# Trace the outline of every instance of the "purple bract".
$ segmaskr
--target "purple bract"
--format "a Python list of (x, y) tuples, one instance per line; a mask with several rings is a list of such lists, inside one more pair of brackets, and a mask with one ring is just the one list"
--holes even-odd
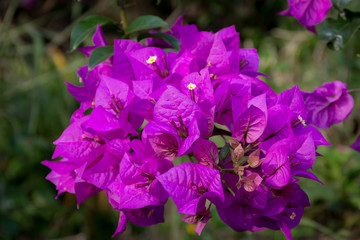
[[(298, 186), (299, 176), (321, 182), (310, 170), (315, 160), (317, 145), (329, 145), (315, 127), (326, 128), (345, 119), (352, 110), (353, 101), (346, 89), (346, 85), (340, 82), (327, 83), (315, 89), (313, 93), (301, 92), (297, 86), (278, 94), (259, 78), (259, 58), (255, 49), (239, 49), (239, 36), (234, 27), (225, 28), (216, 33), (199, 31), (195, 25), (181, 25), (181, 19), (167, 32), (179, 40), (180, 48), (178, 52), (166, 52), (157, 46), (170, 47), (160, 41), (147, 40), (147, 47), (130, 40), (115, 40), (113, 57), (89, 71), (87, 65), (78, 70), (83, 86), (68, 85), (69, 92), (81, 103), (80, 108), (73, 114), (70, 125), (54, 143), (56, 147), (53, 158), (62, 158), (58, 161), (42, 161), (51, 171), (47, 179), (55, 184), (59, 194), (66, 192), (75, 194), (79, 203), (101, 191), (105, 191), (111, 206), (120, 212), (119, 225), (114, 235), (122, 234), (128, 222), (141, 226), (148, 226), (164, 221), (164, 206), (170, 196), (183, 215), (182, 220), (190, 224), (197, 224), (195, 230), (199, 235), (211, 217), (215, 206), (221, 219), (236, 231), (282, 230), (287, 239), (292, 239), (290, 230), (299, 224), (304, 208), (310, 205), (307, 196)], [(95, 45), (81, 50), (87, 57), (94, 48), (108, 44), (98, 27), (93, 40)], [(303, 23), (309, 23), (306, 12), (297, 15)], [(304, 8), (291, 2), (291, 9), (287, 11), (294, 15), (293, 8)], [(225, 145), (215, 139), (225, 135), (227, 139)], [(352, 147), (359, 149), (359, 139)], [(325, 13), (325, 4), (320, 4)], [(307, 26), (313, 26), (316, 21)]]
[(288, 0), (289, 8), (279, 13), (279, 14), (288, 16), (296, 18), (300, 24), (306, 27), (310, 31), (315, 32), (315, 26), (323, 21), (326, 17), (327, 13), (332, 6), (331, 0)]

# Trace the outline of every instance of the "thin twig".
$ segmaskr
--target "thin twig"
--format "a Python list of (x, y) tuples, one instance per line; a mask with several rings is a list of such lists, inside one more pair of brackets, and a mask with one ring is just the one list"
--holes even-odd
[(228, 191), (234, 196), (235, 196), (235, 194), (232, 190), (228, 185), (224, 179), (222, 179), (222, 183), (226, 186)]
[(231, 159), (230, 159), (226, 162), (219, 165), (221, 166), (225, 166), (233, 160)]
[(117, 3), (120, 9), (120, 14), (121, 24), (123, 28), (124, 32), (125, 32), (128, 26), (126, 12), (124, 2), (122, 0), (118, 0)]
[(360, 92), (360, 89), (351, 89), (346, 92), (350, 93), (355, 92)]

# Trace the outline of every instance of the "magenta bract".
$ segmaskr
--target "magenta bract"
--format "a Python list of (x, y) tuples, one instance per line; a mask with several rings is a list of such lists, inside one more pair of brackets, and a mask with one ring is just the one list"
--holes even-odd
[(288, 0), (289, 9), (283, 11), (279, 13), (279, 14), (293, 17), (297, 19), (301, 25), (305, 26), (309, 30), (315, 33), (315, 27), (313, 27), (323, 21), (326, 17), (327, 13), (332, 6), (331, 0)]
[[(174, 201), (185, 222), (197, 225), (195, 229), (199, 235), (212, 216), (210, 211), (215, 205), (221, 219), (236, 231), (280, 230), (291, 240), (291, 231), (299, 222), (305, 207), (309, 206), (308, 198), (298, 185), (299, 177), (320, 181), (310, 170), (315, 160), (317, 146), (329, 144), (315, 127), (326, 128), (345, 119), (352, 110), (353, 100), (347, 92), (346, 85), (338, 81), (324, 84), (311, 93), (301, 92), (297, 86), (278, 94), (259, 78), (259, 58), (256, 49), (239, 49), (239, 35), (232, 26), (216, 33), (199, 31), (195, 25), (181, 25), (181, 19), (167, 32), (177, 38), (180, 44), (180, 51), (167, 53), (161, 48), (153, 46), (170, 47), (158, 41), (149, 40), (146, 48), (137, 42), (129, 40), (115, 40), (114, 56), (90, 71), (86, 65), (77, 72), (82, 80), (83, 86), (68, 85), (69, 92), (82, 104), (72, 117), (70, 125), (54, 143), (56, 147), (53, 158), (61, 158), (60, 161), (42, 161), (44, 165), (52, 169), (47, 179), (56, 185), (58, 195), (64, 192), (75, 193), (79, 203), (100, 191), (105, 191), (111, 206), (120, 212), (119, 225), (114, 235), (121, 234), (129, 221), (140, 226), (148, 226), (164, 221), (164, 206), (170, 196)], [(325, 14), (328, 8), (327, 1), (289, 1), (290, 7), (287, 13), (298, 17), (302, 23), (312, 26), (320, 20), (309, 19), (316, 6)], [(94, 47), (83, 49), (85, 53), (96, 47), (107, 45), (99, 27), (94, 36)], [(226, 143), (214, 140), (218, 135), (227, 137)], [(352, 147), (359, 150), (358, 139)], [(186, 161), (179, 165), (179, 158)]]
[(308, 124), (312, 124), (317, 127), (322, 128), (328, 128), (332, 125), (344, 121), (348, 117), (352, 110), (354, 105), (354, 101), (351, 95), (347, 91), (346, 84), (339, 81), (334, 82), (326, 83), (316, 88), (312, 93), (303, 92), (303, 96), (305, 101), (305, 105), (307, 113), (307, 118)]

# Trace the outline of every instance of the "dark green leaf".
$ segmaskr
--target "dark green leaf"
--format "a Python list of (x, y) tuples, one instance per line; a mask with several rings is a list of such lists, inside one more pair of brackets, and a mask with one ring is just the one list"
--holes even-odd
[(163, 49), (166, 53), (173, 52), (177, 52), (177, 50), (172, 48), (166, 48), (164, 49)]
[(352, 0), (332, 0), (332, 3), (337, 6), (340, 7), (342, 7), (350, 3)]
[(135, 32), (157, 28), (169, 28), (168, 24), (163, 20), (160, 18), (156, 16), (148, 15), (144, 16), (139, 17), (132, 22), (128, 27), (126, 30), (125, 34), (128, 35), (129, 35)]
[(346, 25), (346, 21), (341, 20), (329, 19), (331, 18), (327, 19), (317, 26), (317, 32), (320, 39), (325, 40), (331, 40), (333, 39), (335, 35), (339, 34), (340, 30)]
[(219, 158), (220, 162), (226, 160), (230, 155), (230, 146), (229, 144), (225, 144), (221, 150), (220, 150), (219, 154)]
[(89, 68), (90, 70), (94, 68), (95, 66), (111, 57), (112, 56), (114, 52), (114, 48), (109, 46), (104, 46), (106, 47), (99, 47), (94, 49), (90, 56), (89, 61)]
[(109, 18), (101, 16), (90, 16), (80, 21), (76, 24), (71, 33), (70, 40), (70, 50), (73, 51), (85, 40), (87, 36), (94, 32), (97, 26), (98, 25), (102, 25), (101, 26), (106, 24), (113, 23), (113, 20)]
[(359, 18), (360, 18), (360, 12), (354, 12), (348, 9), (344, 9), (343, 13), (344, 13), (343, 17), (344, 16), (346, 20), (351, 21), (355, 20)]
[(148, 38), (157, 38), (163, 40), (172, 46), (177, 51), (179, 51), (180, 47), (178, 40), (173, 36), (165, 33), (145, 33), (138, 36), (138, 38), (139, 42), (141, 39)]
[(355, 32), (359, 30), (360, 24), (360, 19), (356, 19), (352, 21), (339, 19), (331, 19), (329, 18), (317, 26), (317, 31), (319, 38), (325, 40), (329, 41), (328, 44), (329, 48), (336, 50), (341, 50)]

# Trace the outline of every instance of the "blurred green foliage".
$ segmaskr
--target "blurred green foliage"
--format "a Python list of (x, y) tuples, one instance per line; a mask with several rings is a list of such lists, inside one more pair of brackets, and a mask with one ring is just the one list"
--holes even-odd
[[(118, 213), (111, 209), (104, 194), (92, 197), (77, 209), (75, 198), (70, 194), (63, 194), (56, 200), (55, 187), (44, 178), (50, 171), (39, 163), (43, 160), (50, 159), (54, 149), (52, 143), (68, 125), (71, 113), (79, 106), (67, 91), (64, 81), (77, 83), (76, 69), (88, 62), (80, 53), (69, 53), (69, 42), (71, 29), (78, 20), (93, 14), (106, 16), (120, 22), (120, 14), (115, 1), (70, 1), (32, 1), (6, 0), (0, 2), (0, 192), (0, 239), (109, 239), (116, 228)], [(138, 16), (151, 14), (160, 16), (171, 25), (184, 11), (186, 23), (195, 23), (202, 30), (216, 31), (225, 26), (234, 25), (240, 33), (242, 47), (257, 47), (261, 62), (260, 71), (269, 75), (271, 79), (263, 79), (279, 92), (297, 83), (303, 90), (312, 91), (314, 87), (328, 81), (342, 80), (351, 88), (360, 88), (360, 49), (359, 32), (352, 38), (342, 51), (335, 52), (328, 49), (325, 42), (303, 28), (294, 19), (275, 15), (286, 8), (286, 0), (171, 0), (151, 1), (123, 1), (130, 22)], [(355, 96), (355, 110), (345, 122), (334, 126), (323, 133), (333, 146), (320, 148), (319, 153), (323, 154), (314, 165), (314, 171), (327, 187), (304, 179), (302, 186), (309, 195), (313, 207), (305, 209), (305, 215), (299, 226), (293, 230), (294, 239), (357, 239), (360, 233), (360, 155), (347, 147), (360, 132), (359, 96)], [(119, 239), (201, 239), (194, 233), (193, 228), (180, 221), (181, 215), (176, 213), (176, 207), (170, 203), (166, 210), (166, 222), (155, 227), (142, 228), (131, 225)], [(214, 210), (214, 218), (203, 231), (202, 239), (285, 239), (280, 232), (267, 231), (256, 233), (237, 233), (222, 223)], [(122, 29), (104, 28), (109, 43)], [(360, 9), (359, 2), (353, 1), (353, 7)]]

